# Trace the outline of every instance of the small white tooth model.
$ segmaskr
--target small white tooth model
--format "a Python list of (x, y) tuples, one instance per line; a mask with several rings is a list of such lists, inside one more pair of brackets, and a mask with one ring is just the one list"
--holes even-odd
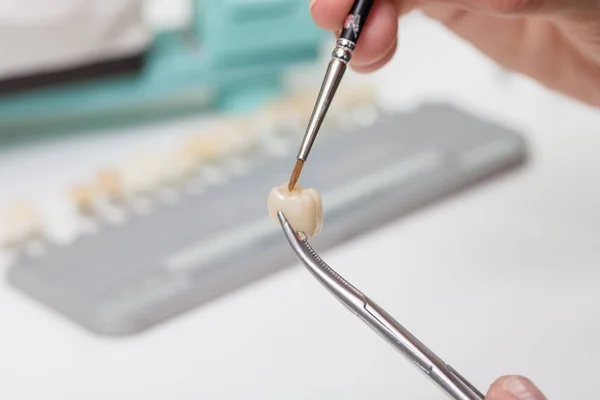
[(28, 203), (24, 201), (13, 201), (1, 214), (0, 216), (2, 246), (7, 247), (19, 247), (23, 245), (28, 241), (40, 236), (43, 234), (43, 228), (40, 217), (36, 210)]
[(141, 196), (146, 196), (158, 190), (166, 182), (167, 170), (165, 166), (165, 157), (159, 154), (151, 152), (145, 152), (138, 155), (122, 166), (121, 174), (122, 174), (125, 192), (130, 196), (134, 197)]
[(302, 188), (298, 183), (291, 192), (288, 189), (288, 184), (286, 183), (272, 189), (269, 194), (268, 199), (268, 210), (270, 218), (275, 222), (279, 223), (277, 212), (281, 211), (294, 229), (298, 232), (302, 232), (310, 237), (318, 235), (321, 231), (323, 220), (323, 210), (321, 197), (317, 191), (311, 188), (307, 189)]
[(94, 192), (92, 188), (86, 186), (78, 185), (73, 185), (69, 190), (69, 197), (71, 201), (77, 210), (79, 212), (83, 214), (91, 214), (94, 212), (95, 204)]
[(224, 146), (226, 146), (228, 155), (232, 157), (236, 157), (241, 156), (248, 153), (258, 142), (258, 135), (249, 129), (245, 129), (231, 134), (224, 138)]
[(213, 163), (219, 161), (223, 156), (222, 142), (219, 137), (215, 137), (204, 135), (190, 136), (184, 144), (185, 153), (199, 163)]
[[(275, 100), (265, 106), (261, 113), (261, 117), (266, 121), (270, 121), (271, 124), (275, 125), (275, 129), (282, 128), (288, 131), (292, 131), (303, 130), (310, 117), (313, 110), (315, 98), (315, 94), (311, 95), (303, 92), (301, 93), (296, 93), (288, 97)], [(267, 125), (267, 122), (262, 122), (263, 125)]]
[(232, 118), (230, 117), (222, 121), (218, 122), (211, 128), (209, 137), (215, 138), (212, 140), (218, 140), (223, 157), (235, 157), (248, 152), (256, 142), (258, 138), (257, 126), (259, 118), (251, 118), (240, 117)]
[(193, 177), (198, 172), (198, 162), (189, 152), (185, 147), (182, 147), (168, 155), (168, 169), (169, 181), (173, 183), (178, 183)]
[(124, 185), (122, 177), (116, 169), (110, 169), (106, 168), (97, 172), (95, 179), (95, 189), (100, 196), (107, 199), (112, 202), (119, 202), (123, 200), (124, 196)]

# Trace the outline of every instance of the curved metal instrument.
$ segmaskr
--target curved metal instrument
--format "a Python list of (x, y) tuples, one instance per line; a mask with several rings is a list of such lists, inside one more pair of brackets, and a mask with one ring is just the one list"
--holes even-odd
[(317, 280), (325, 287), (352, 312), (360, 318), (401, 353), (411, 361), (453, 399), (458, 400), (483, 400), (485, 396), (456, 371), (437, 356), (385, 311), (356, 288), (346, 281), (322, 260), (312, 248), (303, 234), (296, 232), (286, 219), (284, 215), (280, 210), (278, 217), (285, 235), (289, 243), (299, 259)]

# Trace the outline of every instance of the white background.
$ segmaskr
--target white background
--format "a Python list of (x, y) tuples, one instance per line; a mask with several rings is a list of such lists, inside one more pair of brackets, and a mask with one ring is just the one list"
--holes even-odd
[[(547, 91), (527, 79), (503, 74), (498, 68), (436, 24), (414, 14), (402, 26), (399, 53), (392, 64), (372, 77), (380, 85), (383, 104), (396, 109), (410, 109), (425, 100), (448, 100), (473, 113), (524, 131), (531, 145), (531, 160), (526, 167), (322, 254), (325, 260), (395, 316), (399, 321), (482, 390), (503, 373), (527, 374), (546, 391), (550, 399), (583, 399), (596, 397), (600, 328), (599, 314), (600, 294), (600, 113)], [(120, 340), (94, 336), (4, 284), (0, 284), (0, 399), (92, 400), (101, 399), (441, 399), (445, 396), (397, 353), (328, 294), (300, 265), (247, 287), (145, 333)], [(146, 137), (129, 133), (105, 137), (91, 137), (51, 146), (16, 150), (0, 158), (0, 201), (16, 194), (33, 195), (49, 214), (61, 215), (60, 201), (53, 200), (58, 187), (73, 179), (80, 179), (108, 156), (118, 157), (124, 143), (154, 145), (173, 140), (188, 122), (149, 129)]]

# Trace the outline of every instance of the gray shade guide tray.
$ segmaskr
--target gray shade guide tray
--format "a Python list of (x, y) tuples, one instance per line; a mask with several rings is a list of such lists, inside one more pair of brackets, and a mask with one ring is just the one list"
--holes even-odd
[[(287, 182), (294, 159), (293, 151), (288, 157), (260, 159), (247, 174), (230, 177), (224, 184), (211, 186), (198, 193), (183, 195), (177, 203), (158, 205), (149, 215), (133, 215), (124, 225), (103, 225), (97, 234), (80, 237), (75, 243), (63, 247), (51, 245), (40, 258), (23, 257), (9, 271), (9, 280), (12, 285), (81, 325), (97, 333), (119, 335), (138, 332), (294, 263), (296, 259), (278, 225), (268, 218), (266, 202), (269, 191), (273, 186)], [(371, 126), (335, 131), (323, 130), (303, 171), (300, 185), (317, 189), (323, 195), (324, 215), (323, 232), (311, 242), (320, 251), (373, 229), (428, 204), (523, 163), (526, 159), (526, 144), (519, 134), (468, 115), (443, 103), (424, 106), (412, 113), (384, 114)]]

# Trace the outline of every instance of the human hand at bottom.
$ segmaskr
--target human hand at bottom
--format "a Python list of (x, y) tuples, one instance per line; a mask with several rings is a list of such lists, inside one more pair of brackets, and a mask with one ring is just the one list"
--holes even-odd
[(520, 376), (514, 376), (505, 376), (498, 379), (491, 385), (484, 400), (547, 400), (543, 393), (528, 379)]

